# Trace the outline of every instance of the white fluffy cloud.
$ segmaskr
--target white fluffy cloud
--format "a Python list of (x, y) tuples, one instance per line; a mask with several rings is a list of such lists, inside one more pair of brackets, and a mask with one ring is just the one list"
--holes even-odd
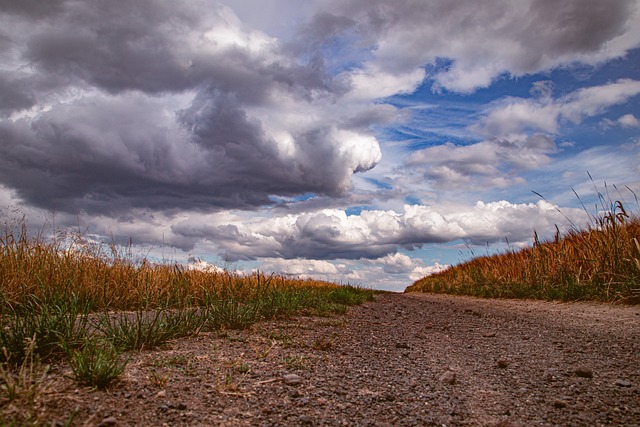
[(640, 120), (637, 118), (632, 114), (625, 114), (618, 119), (618, 123), (623, 127), (627, 128), (640, 127)]
[[(396, 253), (399, 247), (416, 248), (428, 243), (445, 242), (461, 239), (480, 244), (497, 241), (507, 238), (512, 242), (531, 240), (534, 228), (541, 232), (554, 230), (554, 225), (567, 226), (567, 219), (552, 205), (544, 201), (533, 204), (514, 204), (504, 201), (487, 203), (479, 202), (472, 206), (441, 206), (437, 208), (417, 205), (406, 205), (403, 212), (375, 210), (364, 211), (357, 215), (347, 215), (344, 210), (330, 209), (271, 218), (250, 218), (243, 215), (224, 214), (208, 216), (193, 216), (175, 223), (171, 229), (175, 236), (214, 243), (225, 256), (234, 259), (255, 259), (265, 257), (324, 259), (340, 259), (379, 258)], [(401, 255), (394, 255), (384, 260), (384, 270), (409, 269), (408, 259)], [(579, 222), (584, 214), (579, 210), (568, 209), (562, 213)]]
[[(480, 121), (477, 125), (472, 126), (473, 130), (487, 136), (499, 138), (522, 133), (526, 131), (545, 132), (552, 134), (557, 133), (561, 121), (567, 121), (577, 124), (586, 118), (600, 114), (610, 107), (621, 104), (640, 93), (640, 80), (622, 79), (615, 82), (599, 86), (583, 88), (554, 100), (547, 91), (543, 96), (529, 99), (519, 98), (508, 98), (498, 101)], [(631, 123), (630, 117), (623, 120)]]
[(436, 262), (435, 264), (428, 266), (419, 266), (414, 268), (409, 277), (413, 282), (427, 276), (443, 271), (451, 266), (448, 265), (443, 265)]

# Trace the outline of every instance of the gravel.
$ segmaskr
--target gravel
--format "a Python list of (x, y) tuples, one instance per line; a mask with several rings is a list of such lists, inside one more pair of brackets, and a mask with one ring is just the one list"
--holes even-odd
[(43, 398), (41, 413), (47, 424), (64, 424), (75, 410), (74, 425), (91, 425), (368, 426), (471, 426), (640, 425), (640, 307), (576, 303), (555, 303), (515, 300), (492, 300), (424, 294), (380, 294), (374, 302), (350, 308), (346, 315), (333, 317), (305, 317), (260, 323), (244, 331), (205, 334), (173, 342), (160, 350), (133, 353), (122, 380), (104, 391), (81, 387), (66, 377), (63, 365), (51, 369), (59, 374), (53, 391)]

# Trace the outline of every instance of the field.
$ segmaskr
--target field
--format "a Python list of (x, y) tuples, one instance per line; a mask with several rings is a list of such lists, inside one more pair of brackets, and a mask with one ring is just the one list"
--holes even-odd
[[(297, 314), (327, 315), (333, 313), (343, 313), (348, 305), (361, 303), (372, 298), (372, 291), (352, 286), (293, 278), (259, 272), (244, 275), (228, 271), (201, 271), (178, 264), (155, 264), (146, 260), (135, 261), (129, 250), (121, 254), (115, 246), (92, 244), (78, 234), (68, 234), (51, 241), (38, 237), (29, 237), (26, 225), (16, 228), (6, 227), (0, 242), (0, 408), (4, 408), (0, 420), (11, 423), (35, 423), (37, 417), (24, 408), (36, 406), (40, 385), (47, 382), (47, 363), (66, 361), (74, 379), (80, 384), (101, 388), (106, 387), (120, 376), (127, 366), (127, 352), (152, 349), (176, 338), (198, 334), (203, 331), (214, 331), (244, 328), (259, 320), (288, 317)], [(7, 408), (19, 407), (21, 416), (5, 418)]]
[(525, 298), (568, 301), (579, 300), (609, 302), (640, 303), (640, 219), (625, 208), (623, 202), (617, 201), (610, 204), (610, 208), (592, 217), (591, 225), (582, 230), (574, 229), (563, 237), (558, 230), (552, 241), (540, 241), (535, 233), (533, 246), (523, 250), (476, 258), (438, 273), (422, 278), (407, 288), (405, 292), (434, 292), (498, 298)]

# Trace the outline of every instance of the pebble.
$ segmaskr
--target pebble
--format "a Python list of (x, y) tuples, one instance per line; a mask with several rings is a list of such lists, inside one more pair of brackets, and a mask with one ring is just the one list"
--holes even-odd
[(558, 373), (557, 369), (552, 368), (548, 368), (545, 372), (543, 376), (543, 380), (547, 382), (552, 382), (557, 380)]
[(564, 408), (567, 406), (566, 402), (563, 401), (558, 399), (554, 401), (553, 406), (556, 408)]
[(167, 406), (171, 409), (183, 410), (187, 409), (187, 405), (183, 403), (179, 403), (175, 404), (170, 404)]
[(311, 425), (313, 424), (313, 420), (307, 415), (301, 415), (298, 419), (301, 425)]
[(439, 377), (439, 381), (446, 384), (451, 384), (451, 385), (455, 384), (456, 380), (456, 376), (455, 372), (451, 371), (448, 371), (444, 373)]
[(298, 385), (300, 384), (302, 380), (300, 376), (296, 374), (287, 374), (283, 376), (283, 378), (284, 382), (289, 385)]
[(382, 400), (390, 402), (395, 401), (396, 397), (392, 393), (388, 392), (385, 392), (381, 397)]
[(503, 359), (500, 359), (496, 361), (496, 366), (499, 368), (503, 369), (508, 367), (509, 366), (509, 362), (507, 360)]
[(110, 417), (104, 418), (98, 425), (98, 427), (104, 427), (113, 426), (117, 424), (117, 421), (115, 417), (111, 416)]
[(591, 369), (584, 367), (580, 367), (574, 370), (575, 374), (579, 377), (586, 378), (593, 378), (593, 372)]
[(615, 381), (615, 385), (621, 387), (631, 387), (632, 385), (632, 383), (626, 380), (621, 379), (618, 379)]

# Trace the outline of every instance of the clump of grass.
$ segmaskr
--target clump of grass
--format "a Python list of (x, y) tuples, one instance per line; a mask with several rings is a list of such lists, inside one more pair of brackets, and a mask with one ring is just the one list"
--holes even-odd
[[(54, 293), (44, 299), (34, 296), (26, 296), (21, 303), (14, 305), (6, 304), (0, 308), (2, 319), (0, 333), (0, 347), (5, 348), (5, 353), (0, 355), (0, 362), (21, 363), (28, 354), (27, 350), (31, 351), (39, 357), (45, 358), (54, 357), (62, 354), (65, 346), (74, 346), (81, 342), (86, 333), (87, 319), (86, 307), (82, 307), (74, 294), (66, 298)], [(26, 346), (26, 342), (33, 342), (33, 347)]]
[(172, 310), (163, 309), (149, 310), (138, 310), (134, 313), (122, 312), (115, 314), (105, 313), (101, 314), (96, 327), (116, 348), (123, 350), (149, 350), (164, 344), (169, 340), (195, 334), (200, 330), (204, 322), (204, 318), (196, 308), (185, 308)]
[[(12, 401), (18, 399), (23, 399), (32, 404), (41, 390), (46, 389), (46, 379), (48, 368), (42, 365), (38, 356), (35, 351), (36, 347), (35, 338), (25, 342), (24, 356), (18, 364), (12, 365), (7, 362), (0, 363), (0, 396), (6, 401)], [(11, 361), (11, 355), (6, 348), (2, 348), (2, 353), (7, 361)]]
[(69, 350), (69, 363), (75, 380), (80, 383), (99, 388), (105, 388), (120, 376), (125, 370), (128, 361), (122, 357), (122, 352), (110, 341), (102, 337), (92, 337), (84, 342), (82, 346), (79, 350)]
[(621, 200), (609, 203), (609, 208), (592, 217), (592, 224), (581, 230), (575, 228), (562, 238), (557, 228), (555, 238), (550, 241), (540, 241), (536, 232), (533, 246), (523, 250), (476, 258), (438, 273), (422, 278), (406, 289), (406, 292), (437, 292), (501, 298), (528, 298), (566, 301), (585, 300), (609, 302), (640, 303), (640, 218), (627, 210)]

